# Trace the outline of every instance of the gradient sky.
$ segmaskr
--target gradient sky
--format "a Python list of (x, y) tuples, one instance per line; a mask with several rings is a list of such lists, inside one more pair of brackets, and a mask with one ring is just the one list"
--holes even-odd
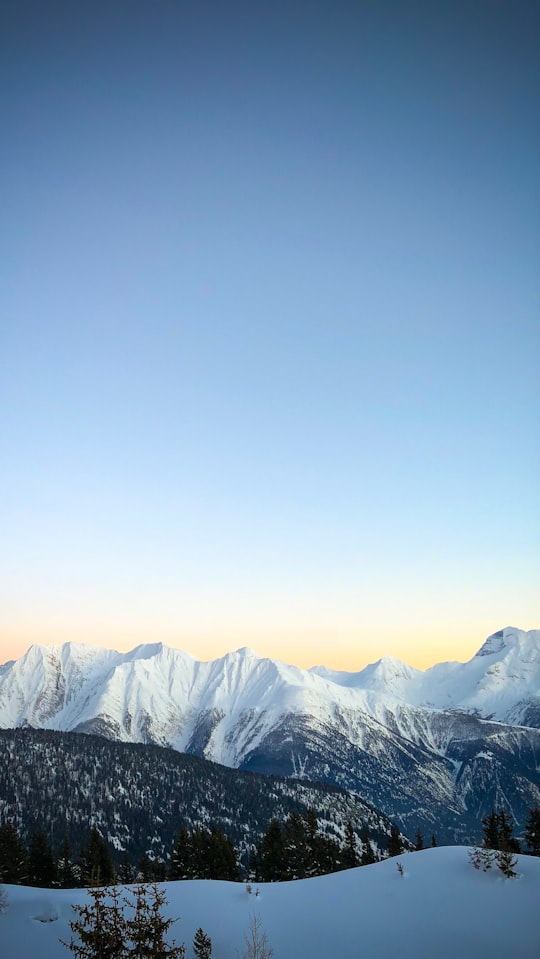
[(386, 653), (423, 667), (441, 659), (469, 659), (489, 633), (505, 625), (539, 627), (540, 250), (538, 4), (513, 1), (234, 2), (0, 0), (0, 232), (1, 551), (0, 662), (19, 655), (32, 643), (81, 641), (124, 648), (158, 639), (206, 660), (242, 645), (291, 662), (356, 669)]

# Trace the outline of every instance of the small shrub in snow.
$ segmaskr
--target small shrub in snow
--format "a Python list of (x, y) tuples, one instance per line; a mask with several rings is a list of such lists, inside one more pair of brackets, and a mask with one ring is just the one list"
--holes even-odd
[(509, 850), (506, 849), (498, 851), (495, 858), (498, 866), (501, 871), (506, 878), (516, 878), (517, 874), (514, 868), (517, 863), (517, 857)]
[(470, 851), (469, 852), (469, 860), (473, 867), (478, 870), (482, 869), (484, 872), (488, 870), (492, 867), (495, 858), (495, 854), (493, 850), (485, 848), (477, 847)]
[(401, 862), (397, 861), (399, 862), (396, 862), (396, 866), (399, 876), (402, 877), (404, 876), (404, 868)]
[(8, 904), (7, 894), (3, 886), (0, 886), (0, 915), (7, 910), (7, 902)]

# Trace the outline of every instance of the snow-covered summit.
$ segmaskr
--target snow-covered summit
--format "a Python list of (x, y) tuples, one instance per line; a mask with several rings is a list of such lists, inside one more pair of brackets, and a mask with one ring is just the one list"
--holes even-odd
[(158, 643), (141, 645), (126, 653), (73, 643), (56, 646), (32, 646), (21, 659), (4, 665), (0, 671), (0, 727), (25, 725), (64, 730), (87, 730), (97, 722), (113, 737), (127, 740), (150, 738), (185, 750), (200, 731), (201, 716), (205, 716), (207, 749), (214, 758), (234, 764), (240, 747), (238, 723), (252, 742), (258, 728), (287, 713), (309, 714), (324, 722), (336, 713), (359, 712), (380, 722), (398, 710), (462, 710), (503, 722), (524, 723), (540, 702), (540, 630), (528, 632), (508, 626), (489, 637), (469, 663), (439, 663), (423, 673), (388, 655), (355, 674), (318, 667), (308, 670), (260, 656), (245, 646), (209, 662), (201, 662), (185, 652)]

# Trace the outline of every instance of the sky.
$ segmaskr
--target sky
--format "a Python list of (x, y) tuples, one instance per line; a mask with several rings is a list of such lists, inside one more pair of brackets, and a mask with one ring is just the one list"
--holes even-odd
[(471, 658), (488, 634), (506, 625), (538, 628), (540, 403), (538, 367), (540, 341), (539, 10), (537, 4), (494, 0), (279, 2), (0, 0), (0, 538), (0, 663), (23, 654), (29, 645), (77, 641), (123, 649), (158, 640), (207, 660), (243, 645), (288, 662), (355, 670), (387, 653), (422, 668), (440, 660)]

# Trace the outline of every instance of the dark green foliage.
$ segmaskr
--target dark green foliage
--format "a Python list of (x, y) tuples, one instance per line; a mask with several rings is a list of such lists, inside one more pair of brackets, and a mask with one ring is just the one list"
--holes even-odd
[(259, 844), (253, 858), (253, 873), (256, 881), (278, 881), (300, 879), (330, 873), (344, 867), (344, 859), (347, 855), (347, 849), (343, 850), (335, 840), (319, 831), (316, 815), (311, 809), (302, 814), (298, 812), (292, 813), (282, 825), (277, 819), (271, 820), (266, 833)]
[(216, 826), (209, 830), (198, 828), (190, 834), (185, 827), (180, 827), (173, 849), (169, 874), (170, 879), (217, 879), (235, 881), (239, 879), (239, 869), (236, 851), (230, 840)]
[(84, 885), (107, 885), (114, 881), (115, 874), (110, 851), (107, 843), (101, 835), (96, 826), (93, 826), (87, 842), (81, 850), (82, 881)]
[(0, 828), (0, 882), (15, 884), (24, 883), (28, 879), (27, 854), (25, 847), (15, 826), (12, 822), (5, 822)]
[(57, 880), (57, 871), (56, 864), (50, 844), (43, 831), (39, 830), (31, 835), (28, 850), (28, 883), (33, 886), (44, 887), (50, 887), (55, 885)]
[(174, 940), (169, 944), (167, 940), (167, 933), (176, 920), (164, 917), (163, 909), (167, 902), (164, 891), (155, 882), (149, 886), (140, 884), (133, 892), (133, 897), (127, 904), (132, 908), (132, 917), (124, 921), (124, 937), (131, 944), (127, 954), (131, 959), (184, 959), (185, 950), (183, 945), (178, 946)]
[(56, 869), (57, 883), (60, 888), (73, 888), (80, 884), (80, 868), (75, 865), (72, 859), (72, 854), (69, 841), (66, 837), (63, 841), (59, 850), (56, 863)]
[(71, 941), (62, 943), (79, 959), (185, 959), (185, 946), (167, 941), (167, 933), (176, 920), (164, 917), (163, 909), (167, 902), (164, 891), (154, 884), (150, 886), (139, 885), (132, 892), (131, 898), (121, 899), (118, 887), (93, 887), (88, 890), (90, 903), (84, 906), (73, 905), (77, 918), (69, 924), (73, 933)]
[(266, 832), (257, 848), (256, 857), (257, 872), (255, 878), (259, 881), (278, 881), (286, 879), (285, 855), (285, 842), (280, 822), (274, 818), (270, 823)]
[(424, 841), (422, 833), (418, 830), (415, 837), (415, 851), (421, 851), (424, 847)]
[[(381, 848), (386, 845), (389, 826), (387, 818), (359, 798), (335, 786), (302, 782), (230, 769), (194, 756), (149, 744), (133, 744), (110, 741), (96, 736), (27, 729), (0, 730), (0, 794), (4, 819), (16, 819), (22, 839), (27, 843), (32, 832), (42, 828), (57, 852), (65, 839), (69, 840), (75, 863), (81, 842), (93, 824), (110, 843), (111, 855), (118, 871), (125, 850), (132, 866), (150, 852), (170, 867), (170, 855), (181, 824), (191, 833), (202, 826), (215, 825), (234, 845), (244, 869), (253, 848), (262, 838), (272, 817), (284, 822), (291, 811), (314, 809), (321, 827), (327, 834), (343, 834), (347, 820), (368, 823), (373, 839)], [(86, 882), (79, 876), (78, 885)]]
[(342, 864), (344, 868), (353, 868), (359, 865), (357, 850), (357, 846), (356, 835), (351, 820), (348, 820), (345, 833), (345, 840), (342, 855)]
[(193, 951), (195, 959), (211, 959), (212, 947), (211, 938), (200, 928), (198, 928), (193, 939)]
[(73, 934), (71, 940), (63, 943), (78, 959), (127, 959), (128, 954), (125, 944), (125, 928), (123, 915), (120, 906), (118, 889), (95, 886), (89, 890), (90, 904), (82, 906), (75, 904), (73, 908), (78, 917), (69, 923)]
[(431, 847), (437, 847), (437, 842), (435, 834), (432, 834), (431, 839)]
[(368, 827), (364, 824), (361, 834), (362, 848), (361, 865), (369, 865), (375, 863), (377, 860), (371, 841), (370, 834)]
[(532, 856), (540, 856), (540, 807), (535, 807), (530, 810), (525, 829), (525, 842)]
[(390, 838), (388, 844), (388, 856), (392, 857), (400, 855), (404, 852), (404, 847), (400, 832), (397, 826), (394, 823), (391, 828)]
[(483, 826), (483, 844), (485, 848), (497, 850), (502, 850), (516, 853), (520, 853), (520, 845), (518, 841), (513, 835), (513, 821), (503, 808), (497, 810), (493, 810), (482, 820)]
[(496, 855), (496, 859), (498, 867), (506, 878), (516, 878), (517, 874), (514, 868), (517, 863), (517, 860), (514, 854), (507, 848), (499, 850)]
[(189, 834), (185, 826), (182, 826), (178, 832), (173, 849), (171, 859), (169, 875), (171, 880), (180, 880), (189, 878), (191, 871), (191, 843)]

